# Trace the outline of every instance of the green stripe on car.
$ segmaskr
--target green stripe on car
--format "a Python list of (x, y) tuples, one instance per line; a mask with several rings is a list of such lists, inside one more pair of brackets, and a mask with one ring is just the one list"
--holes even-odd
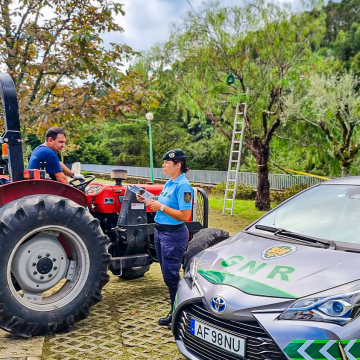
[(291, 360), (343, 360), (339, 347), (339, 342), (340, 342), (349, 360), (360, 360), (360, 338), (355, 340), (294, 340), (284, 348), (284, 352), (289, 356)]
[(235, 274), (220, 271), (210, 270), (206, 270), (198, 269), (198, 273), (213, 284), (221, 284), (233, 286), (249, 294), (256, 295), (273, 297), (286, 298), (293, 298), (295, 299), (299, 297), (295, 295), (282, 290), (261, 282), (254, 280)]

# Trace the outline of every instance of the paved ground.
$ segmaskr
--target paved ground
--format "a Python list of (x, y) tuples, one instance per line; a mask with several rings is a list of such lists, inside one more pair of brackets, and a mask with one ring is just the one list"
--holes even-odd
[(24, 340), (8, 333), (0, 330), (0, 359), (35, 360), (40, 360), (42, 355), (42, 350), (44, 342), (44, 337), (36, 337), (28, 340)]
[(171, 333), (166, 327), (162, 327), (157, 324), (158, 318), (167, 313), (170, 308), (170, 304), (166, 288), (162, 280), (159, 264), (153, 264), (144, 278), (130, 281), (125, 281), (114, 276), (103, 290), (103, 301), (92, 308), (89, 318), (76, 324), (71, 332), (59, 334), (48, 338), (38, 337), (25, 340), (4, 332), (0, 332), (0, 359), (15, 360), (70, 360), (87, 359), (91, 360), (110, 359), (128, 360), (133, 359), (170, 359), (174, 360), (183, 358), (178, 351)]
[(168, 312), (170, 307), (166, 288), (162, 280), (159, 264), (154, 264), (144, 278), (130, 281), (124, 281), (113, 276), (103, 291), (103, 301), (94, 307), (89, 318), (77, 324), (70, 333), (58, 334), (53, 337), (46, 338), (43, 351), (42, 360), (105, 359), (174, 359), (184, 359), (177, 350), (171, 332), (166, 328), (157, 325), (157, 319)]

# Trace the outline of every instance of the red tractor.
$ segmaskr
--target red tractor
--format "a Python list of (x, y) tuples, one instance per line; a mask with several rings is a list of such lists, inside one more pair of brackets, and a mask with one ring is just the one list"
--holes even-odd
[[(45, 179), (42, 171), (24, 170), (21, 135), (17, 101), (14, 83), (8, 74), (0, 74), (0, 84), (5, 122), (5, 131), (0, 138), (8, 153), (8, 171), (10, 181), (0, 187), (0, 328), (20, 336), (49, 335), (59, 331), (69, 331), (76, 322), (87, 317), (92, 306), (102, 300), (101, 290), (109, 280), (108, 269), (118, 276), (128, 279), (136, 278), (144, 275), (151, 263), (157, 261), (153, 243), (154, 223), (154, 214), (141, 203), (136, 201), (136, 196), (121, 183), (126, 177), (126, 172), (119, 170), (113, 170), (112, 178), (117, 182), (113, 185), (93, 184), (94, 176), (88, 176), (85, 182), (76, 184), (72, 182), (72, 186)], [(195, 189), (195, 194), (191, 219), (187, 223), (191, 236), (207, 225), (208, 202), (205, 192), (201, 189)], [(163, 186), (148, 184), (142, 187), (158, 196)]]

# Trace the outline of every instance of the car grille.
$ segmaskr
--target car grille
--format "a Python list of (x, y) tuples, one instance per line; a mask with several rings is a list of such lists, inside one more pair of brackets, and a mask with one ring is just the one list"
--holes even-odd
[(249, 322), (244, 322), (221, 319), (215, 317), (206, 310), (202, 303), (196, 303), (184, 307), (179, 315), (177, 323), (176, 334), (183, 342), (187, 349), (201, 357), (208, 360), (217, 360), (222, 359), (226, 360), (239, 359), (244, 359), (244, 357), (232, 353), (220, 348), (197, 337), (193, 336), (190, 332), (190, 322), (191, 318), (196, 318), (209, 325), (217, 328), (223, 331), (229, 332), (245, 339), (246, 343), (245, 359), (250, 360), (286, 360), (286, 358), (274, 342), (256, 320)]

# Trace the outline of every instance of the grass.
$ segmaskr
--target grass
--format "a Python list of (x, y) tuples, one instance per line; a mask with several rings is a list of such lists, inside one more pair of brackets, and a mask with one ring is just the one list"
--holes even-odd
[[(251, 222), (255, 221), (258, 218), (266, 213), (265, 211), (260, 211), (255, 208), (255, 200), (235, 200), (234, 212), (234, 216), (238, 216), (243, 218)], [(223, 197), (213, 197), (212, 195), (209, 199), (209, 205), (211, 209), (222, 211), (223, 209), (223, 201), (224, 201)]]
[(232, 216), (229, 214), (222, 215), (223, 201), (223, 197), (218, 197), (211, 196), (209, 199), (209, 227), (227, 230), (232, 236), (237, 233), (261, 216), (267, 212), (260, 211), (255, 208), (255, 202), (252, 200), (235, 200), (234, 215)]
[(110, 184), (113, 185), (115, 184), (115, 181), (113, 180), (108, 180), (100, 178), (96, 178), (93, 181), (93, 183)]

